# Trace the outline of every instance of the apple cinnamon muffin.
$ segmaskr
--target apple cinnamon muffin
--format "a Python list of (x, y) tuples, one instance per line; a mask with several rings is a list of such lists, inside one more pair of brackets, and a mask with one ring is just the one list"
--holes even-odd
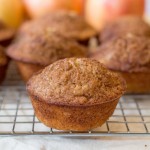
[(126, 17), (122, 17), (114, 22), (109, 24), (105, 26), (103, 30), (101, 31), (100, 40), (101, 42), (105, 42), (112, 39), (117, 37), (119, 36), (123, 36), (127, 34), (135, 35), (140, 36), (150, 36), (150, 28), (149, 24), (145, 22), (143, 18), (136, 16), (124, 16)]
[(4, 46), (8, 46), (12, 40), (12, 38), (13, 38), (15, 34), (15, 30), (13, 29), (11, 29), (7, 27), (0, 21), (0, 45)]
[(124, 80), (117, 74), (112, 72), (107, 69), (98, 61), (87, 58), (65, 58), (67, 59), (60, 60), (50, 65), (41, 71), (37, 73), (28, 81), (27, 86), (27, 90), (29, 94), (36, 115), (39, 120), (49, 127), (55, 128), (61, 130), (65, 130), (84, 131), (92, 129), (102, 125), (113, 113), (116, 106), (120, 98), (124, 92), (126, 87)]
[(74, 12), (63, 11), (59, 11), (57, 12), (51, 13), (47, 15), (42, 17), (39, 19), (27, 22), (24, 24), (23, 24), (18, 33), (18, 36), (21, 37), (20, 39), (26, 35), (24, 34), (32, 34), (36, 33), (37, 30), (42, 30), (45, 28), (49, 28), (49, 29), (54, 31), (57, 32), (63, 36), (68, 38), (72, 38), (85, 45), (87, 45), (88, 42), (90, 38), (97, 36), (97, 32), (91, 26), (85, 22), (84, 18), (78, 15)]
[(76, 42), (75, 40), (61, 36), (61, 35), (54, 32), (48, 28), (46, 28), (42, 30), (36, 30), (38, 31), (34, 34), (30, 35), (26, 35), (23, 39), (18, 41), (19, 40), (14, 41), (14, 43), (9, 46), (7, 50), (7, 55), (16, 61), (17, 65), (22, 76), (25, 81), (27, 81), (32, 75), (34, 73), (48, 65), (60, 59), (71, 57), (86, 57), (88, 54), (88, 50), (83, 46)]
[(125, 79), (127, 83), (127, 93), (150, 93), (150, 39), (146, 37), (129, 35), (124, 36), (107, 42), (102, 44), (98, 49), (94, 56), (93, 57), (101, 62), (105, 65), (110, 69), (121, 74)]
[(3, 47), (0, 46), (0, 84), (4, 79), (5, 77), (8, 64), (8, 59), (5, 54), (4, 51)]

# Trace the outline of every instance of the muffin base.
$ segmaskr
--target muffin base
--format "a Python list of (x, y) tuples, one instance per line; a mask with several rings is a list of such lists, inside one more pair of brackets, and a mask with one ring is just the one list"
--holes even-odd
[(45, 103), (47, 102), (39, 100), (36, 96), (29, 95), (36, 115), (38, 119), (42, 122), (47, 126), (53, 128), (55, 128), (59, 130), (63, 130), (82, 131), (87, 131), (94, 128), (101, 126), (102, 124), (106, 122), (106, 121), (113, 113), (115, 109), (119, 99), (109, 102), (95, 105), (87, 106), (74, 106), (64, 105)]
[(127, 88), (126, 93), (129, 94), (146, 94), (150, 93), (150, 73), (146, 73), (145, 71), (145, 73), (141, 72), (135, 73), (122, 72), (118, 72), (116, 73), (120, 73), (126, 81), (127, 85)]
[(2, 83), (6, 75), (7, 67), (7, 65), (3, 66), (0, 66), (0, 85)]
[(44, 68), (44, 66), (34, 64), (26, 63), (18, 61), (16, 61), (16, 63), (22, 78), (25, 82), (27, 82), (33, 74)]

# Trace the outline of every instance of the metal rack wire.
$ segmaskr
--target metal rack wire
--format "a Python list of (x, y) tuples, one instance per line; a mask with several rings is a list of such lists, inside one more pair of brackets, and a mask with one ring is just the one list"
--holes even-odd
[(90, 131), (84, 132), (62, 131), (46, 127), (46, 126), (39, 122), (35, 115), (31, 104), (25, 89), (25, 85), (21, 80), (17, 72), (14, 64), (11, 64), (8, 71), (8, 75), (5, 81), (1, 87), (0, 85), (0, 135), (44, 135), (42, 134), (65, 136), (110, 136), (115, 135), (113, 136), (119, 135), (123, 136), (127, 135), (139, 135), (150, 136), (150, 95), (127, 95), (122, 97), (114, 113), (104, 125), (98, 128), (94, 129)]

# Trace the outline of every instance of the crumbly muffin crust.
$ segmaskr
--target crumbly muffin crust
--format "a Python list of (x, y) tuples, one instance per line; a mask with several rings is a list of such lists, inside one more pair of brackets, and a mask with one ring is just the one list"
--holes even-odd
[(0, 66), (3, 66), (7, 64), (8, 60), (4, 52), (3, 47), (0, 46)]
[(79, 40), (84, 40), (94, 36), (97, 34), (95, 30), (89, 25), (84, 21), (83, 17), (82, 17), (78, 15), (74, 12), (59, 11), (59, 12), (52, 13), (45, 16), (35, 21), (31, 21), (24, 24), (23, 25), (20, 29), (18, 33), (18, 35), (23, 36), (26, 34), (33, 34), (37, 32), (35, 31), (45, 28), (51, 28), (49, 29), (58, 32), (62, 35), (66, 37), (73, 38)]
[(118, 39), (114, 39), (103, 44), (98, 48), (97, 53), (92, 57), (98, 60), (104, 64), (110, 69), (115, 70), (129, 72), (150, 72), (150, 39), (146, 37), (142, 37), (130, 35), (125, 35), (127, 36), (116, 38)]
[(18, 61), (26, 62), (28, 63), (39, 64), (45, 66), (50, 64), (59, 59), (71, 57), (86, 57), (88, 52), (86, 48), (78, 43), (72, 39), (66, 38), (61, 36), (61, 35), (54, 32), (48, 28), (46, 28), (44, 29), (39, 31), (38, 30), (36, 34), (28, 35), (26, 35), (23, 39), (18, 41), (16, 38), (16, 40), (13, 44), (8, 47), (7, 52), (8, 56)]
[(100, 36), (100, 40), (103, 42), (107, 41), (119, 36), (124, 36), (126, 34), (142, 36), (150, 36), (150, 27), (141, 17), (133, 16), (124, 16), (126, 17), (122, 17), (118, 20), (110, 24), (106, 25), (106, 26), (102, 31)]
[(83, 105), (81, 106), (94, 105), (109, 102), (113, 100), (117, 99), (124, 93), (125, 89), (125, 84), (123, 79), (118, 75), (112, 72), (107, 69), (98, 61), (86, 58), (65, 58), (67, 59), (57, 61), (46, 68), (32, 77), (29, 81), (27, 85), (27, 89), (30, 94), (37, 99), (44, 101), (51, 104), (66, 105), (71, 105), (76, 106)]

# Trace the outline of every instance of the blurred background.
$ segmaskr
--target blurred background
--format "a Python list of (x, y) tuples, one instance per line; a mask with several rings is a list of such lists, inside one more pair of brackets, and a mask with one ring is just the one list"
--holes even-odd
[(150, 17), (150, 0), (146, 0), (145, 3), (145, 15), (148, 16), (149, 15)]
[(96, 29), (99, 30), (108, 22), (111, 22), (123, 15), (127, 15), (129, 14), (141, 16), (150, 16), (150, 0), (0, 0), (0, 20), (8, 26), (13, 28), (17, 28), (25, 21), (29, 19), (36, 19), (48, 13), (49, 13), (60, 10), (76, 11), (76, 12), (84, 17), (88, 23)]

